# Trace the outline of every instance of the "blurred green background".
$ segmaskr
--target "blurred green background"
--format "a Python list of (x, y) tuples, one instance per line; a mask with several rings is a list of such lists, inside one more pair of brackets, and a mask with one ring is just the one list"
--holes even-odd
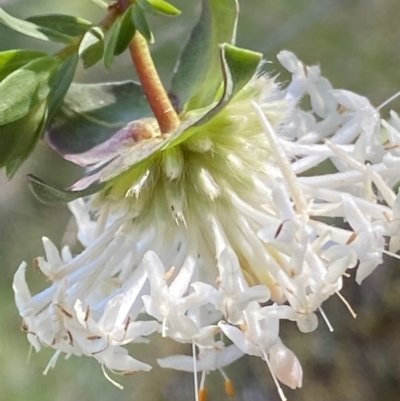
[[(0, 172), (0, 262), (2, 270), (0, 285), (0, 401), (52, 401), (165, 400), (182, 401), (193, 400), (192, 375), (162, 370), (156, 367), (151, 373), (119, 378), (126, 388), (121, 392), (104, 379), (97, 362), (84, 358), (60, 359), (55, 370), (51, 370), (47, 376), (41, 375), (53, 352), (47, 349), (29, 357), (29, 346), (20, 328), (21, 323), (14, 305), (11, 284), (13, 275), (22, 259), (30, 264), (35, 257), (43, 254), (40, 237), (47, 236), (60, 246), (70, 218), (67, 208), (43, 206), (33, 198), (26, 186), (25, 175), (30, 172), (50, 181), (68, 186), (82, 173), (78, 169), (62, 161), (42, 143), (11, 183)], [(400, 89), (400, 0), (242, 0), (238, 39), (239, 45), (263, 52), (270, 62), (268, 68), (273, 74), (281, 71), (275, 57), (277, 52), (283, 49), (294, 51), (307, 64), (320, 64), (324, 75), (330, 79), (334, 87), (352, 90), (366, 96), (377, 106)], [(295, 391), (284, 389), (290, 401), (392, 401), (400, 399), (400, 266), (398, 262), (388, 261), (359, 287), (350, 279), (346, 281), (344, 293), (359, 315), (355, 322), (338, 299), (329, 300), (324, 308), (336, 330), (330, 334), (322, 322), (316, 332), (303, 336), (293, 325), (283, 324), (282, 332), (283, 339), (297, 354), (302, 363), (305, 378), (303, 388)], [(156, 40), (152, 49), (162, 77), (167, 85), (177, 56), (199, 11), (199, 0), (170, 0), (184, 12), (178, 20), (155, 18), (151, 20)], [(278, 396), (267, 369), (262, 361), (247, 357), (227, 369), (237, 388), (237, 400), (250, 401), (277, 400)], [(95, 22), (101, 18), (103, 12), (88, 0), (57, 1), (53, 0), (0, 0), (0, 4), (11, 14), (22, 17), (47, 13), (64, 13), (77, 15)], [(135, 77), (127, 55), (119, 57), (112, 73), (106, 73), (100, 65), (87, 72), (79, 70), (75, 80), (82, 82), (95, 82)], [(47, 49), (43, 43), (31, 40), (0, 26), (0, 50), (31, 47)], [(155, 361), (155, 357), (183, 351), (175, 345), (162, 343), (150, 347), (132, 346), (132, 354)], [(210, 400), (225, 400), (222, 380), (216, 372), (207, 378)], [(30, 270), (28, 280), (38, 286), (44, 285), (39, 276)], [(391, 107), (400, 112), (400, 101), (395, 101), (382, 111), (385, 117)], [(282, 73), (281, 80), (286, 81), (289, 75)]]

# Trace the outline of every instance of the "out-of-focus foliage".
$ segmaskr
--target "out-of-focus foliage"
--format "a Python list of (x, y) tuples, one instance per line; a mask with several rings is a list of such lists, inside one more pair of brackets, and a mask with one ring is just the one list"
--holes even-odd
[[(162, 370), (156, 367), (151, 373), (118, 378), (125, 386), (123, 393), (105, 380), (97, 363), (83, 358), (58, 361), (56, 369), (43, 376), (42, 372), (53, 353), (48, 349), (30, 356), (25, 334), (20, 331), (20, 320), (14, 304), (11, 288), (12, 276), (21, 260), (26, 260), (30, 267), (28, 280), (35, 283), (38, 290), (44, 284), (33, 268), (33, 259), (42, 254), (41, 236), (48, 236), (59, 245), (66, 241), (77, 247), (72, 234), (63, 235), (71, 218), (65, 206), (43, 206), (29, 192), (25, 177), (28, 172), (67, 186), (75, 181), (79, 174), (78, 170), (60, 159), (43, 145), (36, 150), (32, 161), (19, 171), (12, 182), (8, 182), (1, 172), (0, 211), (0, 261), (2, 272), (0, 283), (0, 363), (2, 367), (0, 378), (0, 401), (73, 401), (141, 400), (145, 401), (193, 399), (192, 375)], [(307, 64), (320, 63), (324, 76), (329, 78), (334, 87), (349, 89), (369, 97), (376, 106), (400, 89), (400, 43), (398, 39), (398, 17), (400, 13), (400, 2), (389, 0), (280, 0), (242, 0), (237, 45), (263, 52), (272, 63), (265, 68), (273, 74), (280, 72), (275, 55), (281, 48), (293, 51)], [(289, 326), (283, 328), (284, 339), (297, 353), (305, 370), (303, 390), (285, 390), (290, 401), (355, 401), (396, 400), (400, 391), (400, 307), (399, 299), (400, 273), (398, 261), (392, 261), (369, 277), (361, 289), (352, 283), (346, 286), (344, 293), (359, 315), (355, 322), (338, 299), (328, 302), (325, 310), (335, 328), (335, 333), (329, 333), (322, 323), (316, 332), (304, 336)], [(171, 2), (183, 13), (178, 19), (147, 18), (155, 36), (154, 57), (163, 78), (168, 84), (176, 58), (186, 39), (198, 12), (197, 1), (175, 0)], [(277, 396), (265, 364), (248, 357), (236, 363), (227, 370), (237, 388), (238, 400), (276, 400)], [(102, 19), (102, 10), (89, 1), (73, 0), (62, 2), (54, 0), (10, 0), (0, 2), (9, 14), (24, 17), (52, 12), (78, 15), (91, 21)], [(130, 79), (135, 78), (128, 54), (116, 58), (111, 72), (107, 73), (101, 62), (88, 72), (79, 67), (76, 78), (80, 83)], [(57, 48), (25, 38), (0, 25), (0, 51), (16, 48), (34, 48), (47, 51)], [(207, 377), (210, 399), (224, 399), (222, 379), (216, 373)], [(145, 355), (139, 344), (131, 351), (156, 366), (154, 355)], [(167, 356), (177, 351), (171, 343), (171, 348), (165, 346), (156, 353)], [(400, 104), (398, 100), (389, 106), (399, 112)]]

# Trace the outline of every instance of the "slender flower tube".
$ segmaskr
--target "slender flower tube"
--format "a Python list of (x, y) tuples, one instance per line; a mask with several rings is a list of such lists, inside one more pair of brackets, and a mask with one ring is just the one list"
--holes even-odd
[[(160, 367), (205, 372), (220, 369), (246, 354), (259, 356), (267, 363), (275, 379), (293, 388), (302, 385), (302, 369), (295, 355), (282, 344), (278, 333), (281, 319), (293, 321), (303, 333), (316, 330), (322, 303), (332, 295), (340, 295), (344, 275), (353, 268), (359, 284), (382, 262), (388, 236), (390, 253), (400, 250), (399, 231), (400, 200), (394, 189), (399, 182), (400, 160), (400, 118), (393, 112), (390, 121), (381, 123), (378, 111), (363, 97), (344, 90), (334, 90), (316, 66), (306, 67), (290, 52), (280, 52), (277, 58), (293, 77), (286, 89), (269, 76), (258, 75), (216, 116), (197, 129), (196, 133), (172, 147), (159, 151), (114, 179), (110, 185), (95, 195), (74, 201), (69, 206), (78, 224), (78, 237), (84, 247), (83, 252), (73, 257), (67, 248), (60, 253), (49, 239), (43, 239), (46, 257), (37, 259), (38, 266), (52, 283), (46, 290), (31, 297), (24, 276), (26, 264), (21, 264), (14, 279), (15, 298), (30, 342), (38, 351), (42, 346), (52, 347), (59, 353), (92, 356), (106, 368), (126, 372), (151, 369), (149, 365), (133, 358), (123, 346), (134, 341), (149, 341), (148, 335), (156, 332), (177, 342), (191, 344), (199, 353), (192, 366), (186, 356), (173, 356), (158, 360)], [(161, 136), (153, 119), (146, 119), (146, 132), (144, 138)], [(331, 161), (331, 171), (322, 173), (317, 168), (324, 161)], [(299, 102), (304, 98), (310, 99), (310, 110), (303, 110)], [(180, 115), (183, 124), (200, 110)], [(92, 170), (101, 162), (87, 154)], [(233, 343), (227, 346), (226, 337)]]

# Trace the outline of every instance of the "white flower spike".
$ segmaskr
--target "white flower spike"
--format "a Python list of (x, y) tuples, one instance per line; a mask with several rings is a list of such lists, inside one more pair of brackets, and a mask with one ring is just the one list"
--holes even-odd
[[(283, 400), (284, 394), (277, 380), (292, 388), (301, 387), (302, 371), (299, 361), (279, 338), (280, 320), (294, 321), (301, 332), (307, 333), (318, 328), (317, 312), (330, 296), (338, 295), (354, 315), (351, 308), (339, 293), (349, 269), (356, 269), (356, 280), (360, 285), (382, 262), (382, 254), (399, 251), (400, 201), (395, 189), (399, 182), (400, 160), (400, 118), (392, 112), (390, 122), (380, 121), (379, 113), (365, 98), (345, 90), (333, 90), (317, 66), (305, 67), (291, 52), (281, 52), (277, 58), (292, 75), (292, 80), (286, 89), (267, 76), (257, 76), (216, 116), (200, 128), (195, 135), (139, 164), (114, 181), (113, 185), (93, 196), (71, 202), (70, 208), (78, 224), (78, 237), (85, 249), (73, 258), (67, 248), (60, 254), (50, 240), (43, 239), (46, 257), (37, 259), (37, 265), (52, 284), (41, 293), (30, 295), (25, 279), (26, 263), (21, 264), (14, 278), (15, 298), (29, 341), (37, 351), (44, 345), (57, 350), (49, 366), (53, 366), (59, 354), (85, 355), (96, 359), (104, 368), (125, 372), (151, 369), (149, 365), (130, 356), (124, 346), (135, 341), (151, 341), (151, 333), (193, 346), (193, 357), (177, 355), (157, 360), (161, 367), (194, 372), (197, 391), (204, 395), (206, 372), (219, 370), (232, 388), (222, 369), (245, 354), (258, 356), (267, 363)], [(335, 167), (327, 174), (302, 176), (303, 172), (315, 167), (329, 159)], [(300, 99), (309, 96), (311, 110), (301, 110)], [(197, 372), (204, 372), (198, 389)], [(226, 337), (234, 343), (227, 346)], [(389, 252), (385, 249), (388, 236)]]

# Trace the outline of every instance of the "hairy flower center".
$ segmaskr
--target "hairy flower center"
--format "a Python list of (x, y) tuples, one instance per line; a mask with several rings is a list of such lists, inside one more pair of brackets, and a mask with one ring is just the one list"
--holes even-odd
[[(267, 247), (256, 239), (255, 233), (261, 228), (264, 222), (247, 218), (242, 212), (247, 208), (262, 212), (266, 194), (270, 192), (267, 184), (274, 176), (274, 168), (269, 161), (270, 157), (269, 143), (251, 104), (251, 99), (263, 97), (274, 97), (276, 89), (272, 81), (265, 78), (257, 78), (225, 110), (206, 124), (193, 130), (190, 137), (182, 143), (158, 153), (127, 172), (97, 197), (101, 205), (108, 203), (114, 205), (123, 202), (127, 208), (135, 213), (134, 224), (141, 227), (141, 233), (154, 226), (167, 237), (176, 238), (182, 230), (187, 231), (186, 238), (190, 237), (191, 247), (198, 246), (193, 251), (202, 257), (215, 267), (216, 246), (213, 226), (216, 221), (223, 233), (224, 240), (232, 246), (239, 258), (242, 269), (249, 284), (263, 283), (275, 289), (275, 282), (268, 271), (245, 248), (251, 248), (250, 242), (257, 240), (265, 253)], [(283, 100), (272, 100), (264, 103), (264, 112), (277, 129), (284, 120), (286, 109)], [(248, 236), (247, 230), (251, 231), (252, 239)], [(163, 243), (168, 244), (168, 238), (164, 238)]]

